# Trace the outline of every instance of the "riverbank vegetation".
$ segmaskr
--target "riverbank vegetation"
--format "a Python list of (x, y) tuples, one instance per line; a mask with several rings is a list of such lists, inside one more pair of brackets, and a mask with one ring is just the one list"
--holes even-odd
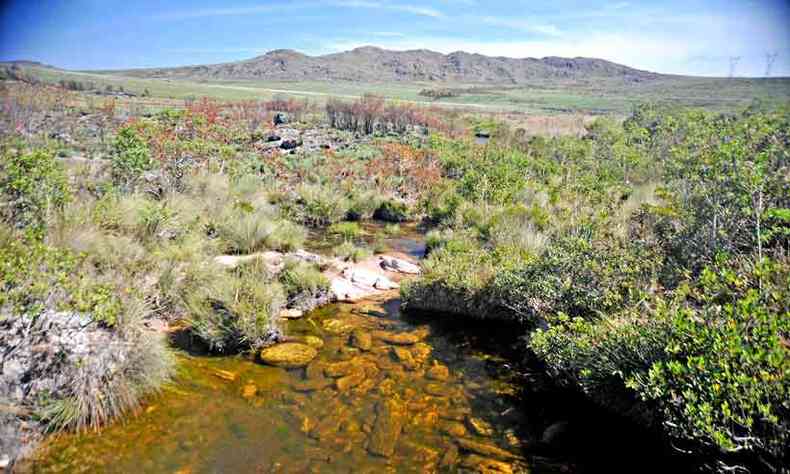
[(712, 470), (745, 464), (754, 471), (782, 471), (788, 463), (790, 360), (790, 261), (790, 181), (789, 143), (790, 117), (787, 110), (768, 112), (750, 110), (737, 115), (718, 115), (695, 111), (678, 111), (646, 106), (639, 108), (623, 123), (597, 120), (583, 138), (534, 139), (516, 146), (504, 135), (500, 142), (478, 148), (462, 142), (437, 138), (430, 144), (442, 165), (445, 178), (423, 201), (426, 215), (437, 227), (429, 236), (430, 252), (423, 277), (402, 290), (405, 304), (412, 309), (437, 310), (492, 320), (517, 320), (534, 329), (526, 337), (528, 349), (540, 358), (561, 383), (579, 389), (608, 408), (624, 413), (641, 423), (662, 428), (683, 449), (703, 455)]
[[(280, 311), (325, 294), (328, 284), (315, 262), (291, 261), (275, 276), (261, 257), (230, 269), (217, 264), (215, 256), (298, 251), (318, 232), (340, 239), (332, 253), (355, 262), (377, 250), (358, 221), (375, 219), (388, 222), (387, 233), (398, 234), (398, 222), (422, 221), (429, 230), (422, 277), (402, 287), (404, 307), (481, 318), (493, 325), (518, 322), (524, 327), (524, 351), (537, 357), (556, 381), (639, 423), (660, 431), (681, 449), (694, 452), (710, 470), (726, 470), (734, 466), (779, 472), (790, 463), (790, 255), (790, 111), (753, 109), (726, 115), (651, 106), (637, 107), (625, 121), (601, 118), (589, 124), (582, 136), (541, 136), (485, 120), (470, 121), (465, 134), (456, 114), (446, 120), (435, 110), (390, 104), (371, 96), (349, 103), (331, 101), (325, 110), (289, 100), (279, 105), (191, 100), (183, 108), (141, 113), (116, 110), (114, 99), (91, 111), (74, 103), (75, 91), (43, 104), (51, 88), (36, 96), (25, 87), (24, 101), (6, 89), (0, 185), (2, 225), (0, 236), (0, 306), (4, 322), (54, 311), (89, 314), (95, 325), (137, 352), (133, 369), (119, 371), (101, 388), (67, 387), (26, 402), (37, 420), (53, 429), (96, 426), (135, 406), (140, 398), (166, 381), (174, 368), (167, 342), (155, 328), (162, 320), (185, 331), (211, 351), (224, 354), (260, 348), (277, 336)], [(483, 124), (492, 137), (489, 144), (474, 145), (471, 131)], [(53, 118), (69, 125), (67, 136), (47, 129)], [(302, 121), (287, 124), (289, 112)]]

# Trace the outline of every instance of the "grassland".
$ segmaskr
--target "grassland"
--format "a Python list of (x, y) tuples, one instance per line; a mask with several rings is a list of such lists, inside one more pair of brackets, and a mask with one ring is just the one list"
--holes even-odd
[[(70, 80), (93, 83), (100, 89), (110, 86), (140, 95), (147, 90), (151, 97), (179, 99), (205, 96), (225, 100), (267, 99), (276, 96), (291, 96), (311, 99), (323, 104), (327, 97), (355, 98), (369, 92), (393, 100), (408, 101), (489, 112), (518, 112), (544, 114), (580, 113), (626, 115), (637, 103), (656, 102), (674, 105), (701, 107), (713, 111), (733, 111), (744, 108), (756, 100), (773, 105), (790, 102), (790, 78), (756, 79), (733, 79), (668, 76), (656, 80), (640, 82), (625, 82), (618, 79), (607, 79), (563, 81), (541, 79), (525, 85), (509, 86), (454, 83), (442, 84), (427, 82), (372, 83), (315, 81), (281, 82), (244, 80), (201, 81), (133, 78), (113, 72), (83, 72), (34, 67), (25, 68), (36, 77), (47, 82)], [(420, 95), (420, 91), (433, 88), (449, 88), (456, 92), (458, 96), (431, 101)]]

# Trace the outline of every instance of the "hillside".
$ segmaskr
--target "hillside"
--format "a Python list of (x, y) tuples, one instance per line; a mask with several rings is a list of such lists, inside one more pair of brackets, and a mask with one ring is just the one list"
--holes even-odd
[(560, 78), (573, 79), (595, 77), (620, 78), (627, 82), (640, 82), (662, 77), (657, 74), (594, 58), (570, 58), (548, 57), (542, 59), (493, 57), (459, 51), (447, 54), (426, 50), (392, 51), (370, 46), (366, 46), (349, 51), (319, 56), (310, 56), (291, 50), (275, 50), (248, 60), (220, 64), (165, 68), (141, 69), (122, 71), (124, 75), (145, 78), (199, 79), (206, 80), (257, 79), (287, 81), (317, 80), (322, 81), (409, 82), (426, 81), (504, 84), (521, 84), (535, 79)]

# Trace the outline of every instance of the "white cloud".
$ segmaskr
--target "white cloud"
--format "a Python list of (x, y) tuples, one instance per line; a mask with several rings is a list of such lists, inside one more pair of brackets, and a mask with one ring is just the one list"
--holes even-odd
[(530, 20), (510, 18), (492, 17), (485, 17), (481, 20), (488, 25), (505, 27), (510, 29), (517, 30), (529, 33), (550, 36), (559, 36), (563, 33), (553, 24), (538, 23)]
[(333, 6), (351, 8), (359, 8), (397, 11), (409, 13), (420, 16), (425, 16), (435, 18), (443, 18), (444, 14), (433, 8), (414, 5), (398, 4), (390, 2), (384, 2), (364, 0), (333, 0), (327, 3)]
[(181, 19), (207, 17), (226, 16), (235, 16), (268, 13), (283, 9), (285, 5), (256, 5), (258, 6), (236, 7), (214, 8), (167, 12), (156, 16), (156, 18), (163, 19)]

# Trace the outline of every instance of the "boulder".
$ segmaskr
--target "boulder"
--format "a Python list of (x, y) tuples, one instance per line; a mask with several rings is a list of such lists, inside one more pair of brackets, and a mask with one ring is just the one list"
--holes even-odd
[(260, 353), (260, 358), (264, 363), (278, 367), (289, 368), (297, 368), (305, 366), (317, 356), (317, 350), (307, 344), (292, 342), (287, 342), (274, 345), (263, 349)]
[(405, 260), (394, 257), (386, 256), (380, 256), (380, 265), (383, 269), (388, 271), (406, 274), (420, 274), (421, 270), (419, 266)]
[(301, 146), (301, 141), (294, 139), (284, 139), (280, 144), (280, 148), (284, 150), (292, 150), (300, 146)]
[(288, 114), (284, 112), (278, 112), (274, 114), (272, 121), (274, 126), (280, 125), (287, 124), (290, 122), (290, 118)]

